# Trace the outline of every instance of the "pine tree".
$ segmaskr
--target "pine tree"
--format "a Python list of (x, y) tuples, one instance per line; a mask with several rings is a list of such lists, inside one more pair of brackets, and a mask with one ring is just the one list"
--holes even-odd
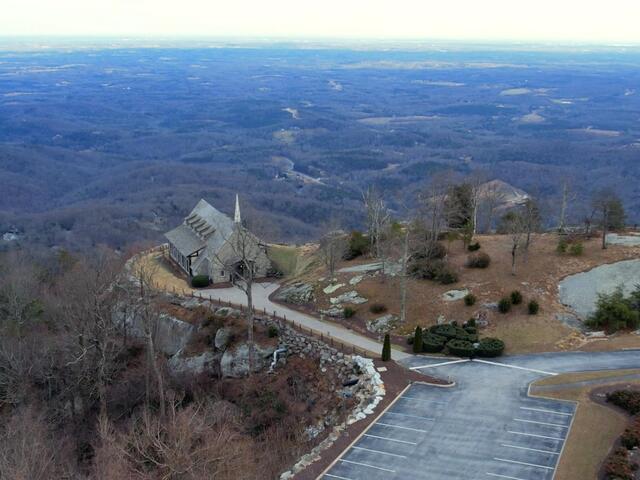
[(423, 347), (423, 345), (422, 330), (420, 326), (417, 326), (415, 331), (413, 345), (413, 352), (416, 353), (422, 353)]
[(386, 333), (384, 339), (382, 353), (381, 360), (383, 361), (387, 361), (391, 360), (391, 348), (390, 337), (388, 333)]

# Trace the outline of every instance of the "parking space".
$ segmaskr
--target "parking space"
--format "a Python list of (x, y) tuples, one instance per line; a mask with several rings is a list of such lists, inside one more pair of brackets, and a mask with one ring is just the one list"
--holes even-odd
[[(552, 480), (557, 464), (570, 429), (575, 407), (573, 403), (528, 397), (524, 389), (499, 389), (495, 385), (506, 385), (514, 374), (526, 383), (527, 372), (471, 362), (464, 365), (476, 382), (467, 382), (464, 387), (442, 388), (416, 383), (406, 390), (320, 478), (344, 480), (383, 480), (399, 479), (452, 480), (495, 479), (518, 480)], [(493, 382), (483, 382), (490, 368)]]

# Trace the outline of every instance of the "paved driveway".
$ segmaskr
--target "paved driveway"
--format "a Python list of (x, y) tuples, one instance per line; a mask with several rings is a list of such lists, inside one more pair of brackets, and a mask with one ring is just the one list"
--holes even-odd
[(528, 397), (528, 386), (532, 381), (555, 373), (640, 367), (640, 354), (636, 350), (609, 353), (574, 353), (534, 355), (510, 357), (494, 362), (449, 360), (440, 358), (412, 357), (402, 361), (408, 367), (442, 377), (451, 377), (458, 383), (452, 388), (442, 388), (415, 383), (359, 438), (321, 478), (349, 480), (389, 480), (393, 479), (466, 480), (472, 479), (551, 480), (570, 429), (576, 406), (573, 402)]
[[(255, 310), (265, 310), (271, 314), (275, 312), (278, 316), (293, 320), (297, 323), (349, 345), (354, 345), (362, 349), (378, 354), (382, 352), (382, 344), (376, 341), (334, 323), (325, 322), (313, 316), (305, 314), (272, 302), (269, 297), (280, 285), (273, 283), (258, 283), (253, 286), (253, 301)], [(197, 293), (227, 302), (231, 302), (240, 305), (246, 305), (246, 296), (238, 287), (229, 287), (228, 288), (206, 289)], [(411, 355), (392, 348), (392, 359), (397, 360), (409, 358)]]

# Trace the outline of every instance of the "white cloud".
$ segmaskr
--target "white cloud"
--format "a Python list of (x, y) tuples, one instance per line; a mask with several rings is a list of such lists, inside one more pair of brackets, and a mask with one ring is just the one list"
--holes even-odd
[(539, 0), (535, 2), (516, 0), (259, 0), (1, 0), (0, 35), (156, 35), (328, 37), (355, 38), (419, 38), (509, 40), (541, 40), (640, 43), (640, 28), (636, 25), (640, 14), (640, 0)]

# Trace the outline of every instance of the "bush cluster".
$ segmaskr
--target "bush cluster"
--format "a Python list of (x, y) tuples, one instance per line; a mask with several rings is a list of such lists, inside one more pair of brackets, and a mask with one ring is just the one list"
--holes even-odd
[(491, 257), (487, 253), (483, 252), (479, 252), (468, 256), (467, 263), (466, 261), (466, 266), (470, 268), (482, 268), (482, 269), (486, 268), (490, 265), (491, 261)]
[(584, 251), (584, 247), (582, 243), (580, 242), (576, 242), (578, 243), (571, 244), (569, 248), (569, 251), (570, 255), (575, 256), (579, 256), (583, 255)]
[(523, 297), (520, 291), (516, 290), (515, 290), (510, 293), (510, 299), (512, 304), (514, 305), (518, 305), (522, 303), (523, 299)]
[(495, 338), (486, 338), (478, 340), (477, 329), (475, 325), (475, 321), (471, 321), (461, 327), (454, 323), (448, 324), (435, 325), (431, 327), (423, 332), (420, 327), (416, 327), (415, 335), (407, 342), (413, 345), (413, 349), (414, 353), (438, 353), (446, 350), (450, 354), (463, 357), (471, 357), (475, 356), (488, 357), (495, 357), (499, 356), (503, 353), (505, 346), (503, 341)]
[(623, 409), (632, 415), (640, 414), (640, 391), (624, 390), (618, 390), (607, 394), (606, 401)]
[(469, 306), (473, 306), (476, 302), (477, 300), (476, 296), (471, 293), (469, 293), (465, 295), (464, 300), (465, 305)]
[(370, 244), (369, 240), (363, 233), (353, 230), (350, 235), (348, 242), (348, 247), (343, 257), (346, 260), (351, 260), (364, 255), (369, 252)]
[(467, 247), (470, 252), (474, 252), (480, 249), (481, 247), (478, 241), (477, 243), (469, 244), (468, 247)]
[(343, 312), (344, 317), (347, 319), (352, 317), (356, 314), (356, 310), (354, 308), (350, 307), (346, 306), (348, 307), (344, 307)]
[(443, 284), (450, 284), (458, 281), (458, 274), (446, 261), (439, 259), (432, 260), (424, 258), (411, 258), (408, 268), (409, 274), (417, 278), (437, 281)]
[(539, 311), (539, 303), (535, 300), (530, 300), (528, 304), (528, 313), (531, 315), (536, 315)]
[(616, 480), (634, 480), (634, 472), (637, 468), (637, 464), (632, 463), (629, 458), (629, 452), (624, 448), (617, 448), (607, 459), (604, 466), (604, 471), (607, 479)]
[(371, 313), (376, 314), (378, 314), (383, 313), (387, 311), (387, 307), (384, 304), (380, 303), (375, 303), (371, 305), (369, 309)]
[(621, 444), (629, 450), (631, 450), (637, 447), (640, 447), (640, 418), (635, 417), (632, 422), (625, 430), (621, 437)]
[(195, 288), (205, 288), (209, 286), (211, 282), (209, 276), (205, 275), (197, 275), (193, 277), (192, 276), (191, 283), (192, 287)]
[(498, 308), (499, 312), (504, 313), (502, 314), (508, 313), (511, 309), (512, 304), (511, 299), (510, 297), (504, 297), (498, 301)]
[(626, 298), (621, 287), (617, 288), (612, 294), (599, 294), (596, 306), (596, 312), (586, 321), (587, 325), (593, 328), (599, 328), (604, 329), (608, 332), (613, 332), (626, 329), (637, 329), (640, 325), (640, 286)]
[(275, 326), (271, 325), (268, 329), (268, 337), (270, 338), (274, 338), (278, 336), (279, 334), (279, 329)]

